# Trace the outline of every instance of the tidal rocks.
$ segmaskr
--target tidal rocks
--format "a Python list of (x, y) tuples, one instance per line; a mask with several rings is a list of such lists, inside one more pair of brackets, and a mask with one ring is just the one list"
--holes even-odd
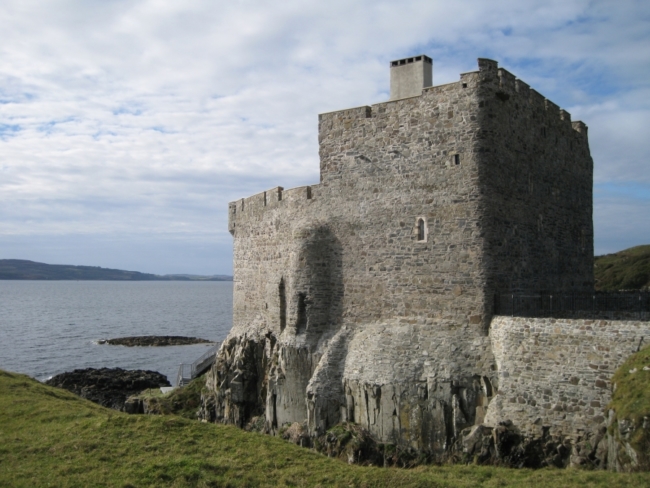
[(167, 386), (171, 386), (166, 376), (154, 371), (144, 370), (126, 370), (119, 368), (86, 368), (64, 373), (55, 376), (45, 382), (47, 385), (63, 388), (100, 405), (124, 412), (124, 405), (127, 398), (146, 389)]
[(514, 468), (538, 468), (549, 467), (564, 468), (570, 466), (588, 466), (594, 468), (602, 467), (599, 460), (594, 454), (599, 445), (600, 438), (595, 441), (593, 452), (587, 453), (583, 446), (561, 436), (550, 435), (548, 429), (544, 429), (540, 437), (533, 437), (525, 435), (510, 421), (504, 421), (494, 428), (483, 425), (477, 425), (467, 429), (463, 432), (465, 436), (455, 447), (458, 453), (455, 457), (457, 461), (482, 465), (490, 465)]
[(213, 343), (213, 341), (195, 337), (177, 336), (129, 336), (131, 337), (126, 337), (102, 340), (98, 340), (98, 344), (121, 345), (130, 347), (141, 346), (153, 346), (157, 347), (164, 346), (187, 345), (196, 344), (206, 344)]

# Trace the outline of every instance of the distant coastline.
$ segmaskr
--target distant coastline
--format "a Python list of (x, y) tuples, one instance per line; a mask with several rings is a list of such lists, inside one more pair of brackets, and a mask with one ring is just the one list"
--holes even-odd
[(16, 259), (0, 259), (0, 280), (99, 280), (122, 281), (232, 281), (232, 276), (226, 275), (204, 275), (178, 274), (160, 275), (92, 266), (56, 265)]

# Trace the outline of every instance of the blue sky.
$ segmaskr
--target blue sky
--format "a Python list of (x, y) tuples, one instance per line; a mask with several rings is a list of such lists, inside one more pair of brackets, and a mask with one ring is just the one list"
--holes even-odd
[(0, 258), (18, 258), (53, 263), (93, 265), (158, 273), (231, 273), (233, 240), (227, 230), (227, 202), (279, 185), (286, 188), (318, 182), (317, 113), (384, 101), (388, 98), (389, 60), (425, 53), (434, 59), (434, 85), (458, 80), (459, 73), (477, 69), (476, 57), (489, 57), (587, 124), (595, 166), (594, 197), (595, 251), (599, 255), (650, 241), (650, 1), (471, 1), (282, 1), (51, 0), (4, 0), (0, 6), (0, 193)]

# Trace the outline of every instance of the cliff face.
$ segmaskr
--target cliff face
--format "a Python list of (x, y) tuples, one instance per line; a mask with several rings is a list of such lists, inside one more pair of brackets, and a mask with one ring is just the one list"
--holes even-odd
[(242, 427), (262, 416), (266, 432), (277, 433), (280, 428), (294, 422), (304, 423), (312, 436), (318, 436), (340, 422), (353, 422), (368, 430), (376, 440), (431, 453), (437, 459), (445, 459), (451, 452), (451, 446), (460, 439), (462, 430), (483, 421), (488, 403), (496, 392), (488, 337), (467, 341), (467, 328), (447, 328), (431, 335), (431, 325), (382, 322), (368, 325), (362, 329), (343, 328), (316, 343), (280, 340), (272, 334), (247, 334), (230, 338), (223, 346), (206, 384), (214, 393), (204, 398), (203, 416), (206, 420), (233, 423)]
[[(644, 450), (648, 427), (647, 415), (630, 414), (622, 407), (618, 416), (610, 408), (613, 372), (650, 336), (650, 321), (634, 321), (494, 317), (489, 336), (467, 340), (467, 329), (439, 328), (432, 334), (430, 326), (381, 322), (357, 330), (345, 327), (315, 343), (279, 341), (273, 334), (259, 335), (254, 332), (231, 336), (222, 347), (206, 384), (212, 393), (204, 396), (202, 416), (207, 421), (232, 423), (246, 428), (252, 423), (275, 435), (292, 423), (301, 423), (312, 440), (340, 422), (352, 422), (364, 429), (377, 441), (416, 451), (435, 461), (454, 459), (518, 467), (587, 466), (627, 471), (647, 468)], [(648, 372), (637, 367), (630, 369), (641, 376)]]

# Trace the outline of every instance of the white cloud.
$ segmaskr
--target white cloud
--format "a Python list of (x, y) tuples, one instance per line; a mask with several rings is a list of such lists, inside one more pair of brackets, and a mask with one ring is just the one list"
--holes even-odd
[[(227, 254), (226, 202), (277, 185), (288, 187), (318, 181), (317, 113), (381, 101), (388, 97), (388, 60), (422, 52), (434, 57), (434, 83), (457, 80), (460, 72), (476, 69), (476, 57), (489, 56), (589, 124), (597, 182), (640, 182), (650, 187), (647, 166), (650, 144), (645, 135), (650, 117), (647, 94), (650, 90), (650, 9), (646, 2), (557, 0), (504, 1), (348, 1), (312, 2), (210, 1), (178, 2), (158, 0), (62, 1), (5, 0), (0, 8), (0, 162), (0, 235), (20, 239), (41, 236), (160, 236), (159, 243), (199, 235), (214, 240), (216, 247)], [(47, 252), (35, 244), (26, 258), (36, 259)], [(602, 226), (605, 213), (596, 204), (596, 224)], [(228, 269), (192, 269), (187, 272), (224, 272)], [(0, 245), (0, 255), (7, 258), (13, 250)]]

